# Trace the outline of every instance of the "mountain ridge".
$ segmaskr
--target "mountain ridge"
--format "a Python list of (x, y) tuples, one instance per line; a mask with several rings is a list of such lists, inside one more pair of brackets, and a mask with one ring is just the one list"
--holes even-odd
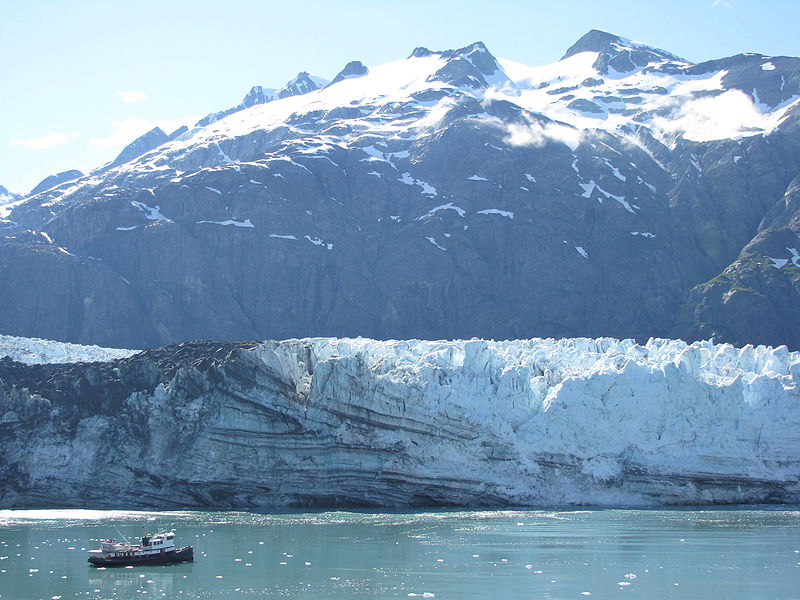
[[(651, 336), (708, 337), (709, 333), (736, 343), (797, 343), (785, 330), (786, 315), (759, 308), (760, 327), (747, 324), (752, 298), (731, 313), (722, 294), (703, 286), (724, 272), (762, 232), (765, 215), (774, 213), (772, 229), (794, 221), (794, 202), (783, 200), (789, 211), (775, 211), (800, 171), (800, 151), (794, 135), (800, 115), (800, 59), (747, 55), (692, 65), (668, 53), (603, 32), (589, 33), (553, 65), (530, 67), (494, 57), (481, 42), (441, 53), (417, 47), (407, 59), (374, 67), (351, 62), (339, 81), (279, 98), (254, 91), (251, 106), (240, 105), (211, 122), (156, 145), (121, 164), (48, 190), (14, 208), (2, 226), (11, 230), (0, 245), (0, 264), (12, 276), (0, 285), (12, 308), (0, 317), (0, 329), (8, 333), (141, 348), (201, 337), (237, 339), (315, 335), (365, 335), (373, 337), (509, 337), (599, 335), (645, 339)], [(16, 285), (24, 268), (54, 272), (70, 306), (40, 298), (33, 312)], [(774, 277), (761, 278), (757, 286), (739, 284), (745, 270), (737, 269), (720, 280), (769, 298), (797, 294)], [(791, 259), (778, 268), (773, 246), (751, 244), (747, 260), (776, 275), (794, 273)], [(789, 226), (784, 243), (800, 248)]]

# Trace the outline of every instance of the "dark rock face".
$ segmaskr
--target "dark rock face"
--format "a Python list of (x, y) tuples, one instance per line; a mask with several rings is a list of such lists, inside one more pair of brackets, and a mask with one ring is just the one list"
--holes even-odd
[[(538, 336), (715, 337), (737, 344), (765, 341), (797, 347), (799, 327), (794, 316), (794, 286), (797, 210), (796, 179), (800, 173), (800, 107), (789, 107), (778, 126), (757, 135), (697, 142), (652, 124), (680, 120), (683, 114), (666, 82), (674, 72), (721, 80), (680, 100), (712, 100), (722, 94), (755, 93), (766, 102), (784, 102), (783, 95), (769, 96), (776, 77), (791, 94), (800, 68), (793, 59), (737, 56), (716, 65), (691, 65), (663, 52), (596, 31), (569, 52), (598, 51), (609, 66), (621, 55), (635, 66), (632, 73), (660, 73), (659, 85), (618, 83), (597, 65), (572, 81), (536, 81), (521, 93), (481, 42), (453, 51), (415, 50), (409, 63), (432, 66), (407, 95), (358, 98), (335, 105), (325, 104), (325, 89), (275, 124), (249, 121), (247, 103), (281, 102), (263, 88), (254, 88), (240, 108), (244, 130), (195, 129), (118, 169), (111, 169), (67, 195), (55, 188), (16, 208), (3, 225), (0, 332), (136, 349), (201, 338), (234, 340), (300, 337), (316, 335), (386, 338), (524, 338)], [(540, 91), (545, 99), (598, 124), (598, 129), (579, 129), (517, 104), (515, 94)], [(350, 63), (341, 77), (372, 77), (363, 64)], [(305, 94), (318, 80), (300, 73), (294, 91)], [(619, 128), (599, 128), (617, 117), (625, 120)], [(485, 92), (503, 88), (505, 97)]]
[(367, 67), (360, 61), (351, 61), (336, 75), (329, 85), (332, 85), (348, 78), (360, 76), (366, 74), (368, 71)]
[(737, 89), (752, 97), (756, 103), (774, 107), (796, 96), (800, 91), (800, 58), (792, 57), (769, 57), (759, 54), (741, 54), (731, 57), (704, 62), (687, 69), (687, 74), (698, 75), (716, 71), (727, 71), (722, 80), (725, 89)]
[(159, 127), (156, 127), (145, 134), (136, 139), (122, 150), (115, 160), (111, 162), (111, 167), (117, 166), (128, 162), (154, 149), (169, 140), (169, 136)]
[(785, 344), (791, 348), (800, 348), (800, 329), (796, 326), (800, 321), (800, 180), (796, 179), (789, 187), (785, 196), (771, 208), (760, 224), (759, 232), (743, 249), (736, 260), (710, 281), (697, 286), (692, 290), (676, 332), (685, 337), (711, 337), (722, 340), (735, 340), (755, 344), (777, 345)]
[(78, 170), (68, 170), (57, 174), (48, 176), (38, 184), (31, 190), (30, 195), (34, 195), (55, 187), (63, 183), (71, 181), (83, 176), (82, 172)]
[[(198, 121), (197, 126), (202, 127), (215, 122), (231, 114), (259, 104), (263, 104), (277, 99), (304, 94), (322, 88), (327, 82), (319, 78), (315, 77), (304, 71), (291, 80), (280, 90), (255, 86), (248, 92), (242, 102), (234, 107), (208, 115)], [(177, 137), (173, 134), (172, 138)]]
[(668, 52), (654, 48), (635, 43), (610, 33), (599, 30), (591, 30), (570, 47), (562, 58), (562, 60), (582, 52), (598, 52), (599, 56), (594, 65), (600, 74), (607, 74), (610, 68), (617, 72), (624, 73), (647, 66), (653, 62), (661, 63), (665, 61), (688, 64), (682, 59)]

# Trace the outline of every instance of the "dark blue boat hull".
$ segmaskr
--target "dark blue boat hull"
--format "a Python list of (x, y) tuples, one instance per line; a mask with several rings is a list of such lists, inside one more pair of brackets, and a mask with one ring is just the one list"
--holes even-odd
[(193, 562), (193, 546), (188, 546), (176, 550), (148, 556), (136, 557), (124, 557), (104, 558), (100, 556), (92, 556), (88, 558), (88, 562), (97, 567), (115, 567), (148, 565), (164, 565), (185, 562)]

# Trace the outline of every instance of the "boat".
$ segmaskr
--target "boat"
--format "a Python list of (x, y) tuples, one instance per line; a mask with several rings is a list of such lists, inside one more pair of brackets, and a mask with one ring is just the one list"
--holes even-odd
[(115, 567), (145, 565), (162, 565), (193, 561), (193, 546), (187, 546), (180, 548), (175, 548), (174, 541), (174, 532), (169, 532), (150, 535), (146, 535), (141, 538), (141, 544), (131, 544), (126, 538), (122, 543), (112, 539), (101, 541), (101, 546), (99, 550), (91, 550), (88, 562), (97, 567)]

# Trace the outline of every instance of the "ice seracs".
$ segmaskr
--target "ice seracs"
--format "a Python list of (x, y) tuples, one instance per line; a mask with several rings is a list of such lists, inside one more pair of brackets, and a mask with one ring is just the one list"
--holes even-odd
[(0, 334), (0, 359), (7, 357), (15, 361), (27, 364), (67, 363), (72, 362), (97, 362), (129, 357), (140, 350), (133, 350), (82, 345), (41, 339), (4, 335)]
[[(112, 472), (115, 498), (139, 506), (292, 506), (545, 505), (562, 504), (645, 505), (768, 502), (796, 503), (800, 498), (800, 354), (777, 348), (652, 339), (645, 343), (607, 338), (441, 341), (314, 338), (243, 344), (194, 343), (138, 354), (120, 364), (94, 365), (91, 378), (80, 389), (83, 399), (70, 398), (57, 367), (48, 368), (48, 383), (25, 378), (27, 370), (15, 367), (14, 376), (24, 386), (0, 398), (0, 425), (8, 431), (5, 441), (10, 468), (24, 475), (11, 487), (0, 488), (0, 507), (53, 496), (70, 506), (109, 488)], [(109, 457), (109, 431), (138, 431)], [(113, 379), (113, 393), (94, 408), (88, 399), (106, 384)], [(174, 448), (192, 448), (176, 462)], [(65, 368), (63, 377), (74, 377), (75, 368)]]

